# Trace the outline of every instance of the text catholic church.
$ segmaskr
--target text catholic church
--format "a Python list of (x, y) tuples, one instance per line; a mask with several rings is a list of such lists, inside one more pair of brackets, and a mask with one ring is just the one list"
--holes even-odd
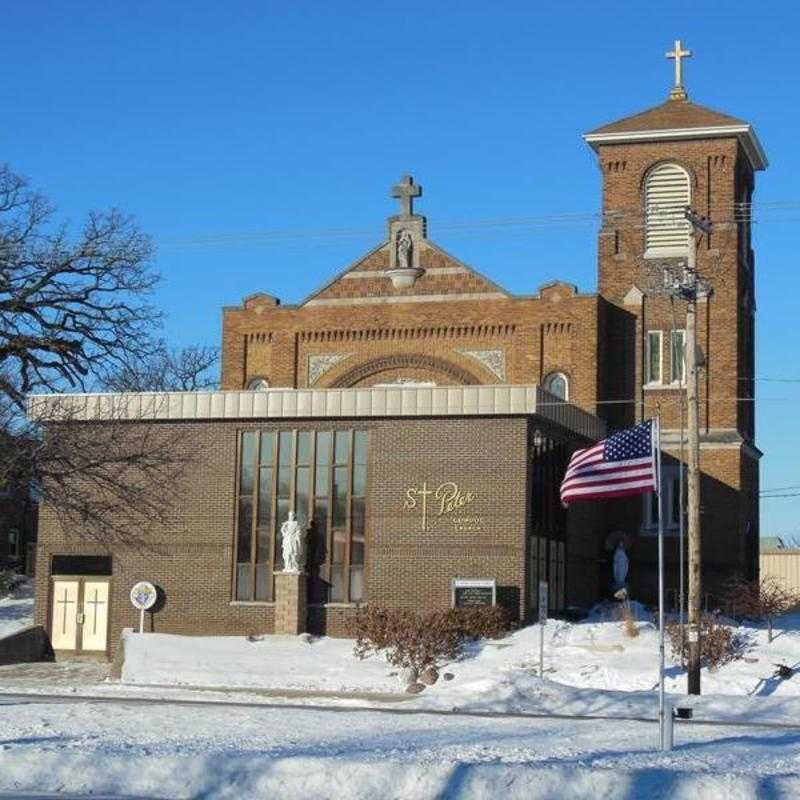
[[(715, 289), (700, 305), (697, 328), (705, 363), (700, 383), (704, 587), (712, 599), (721, 581), (735, 573), (753, 577), (757, 568), (759, 452), (754, 441), (754, 263), (749, 216), (732, 210), (750, 208), (755, 175), (767, 162), (751, 124), (689, 101), (679, 79), (667, 102), (592, 131), (583, 138), (596, 154), (602, 181), (602, 217), (597, 244), (598, 290), (582, 293), (566, 279), (531, 288), (531, 294), (513, 295), (428, 239), (426, 219), (413, 208), (422, 188), (408, 175), (391, 190), (401, 207), (387, 222), (386, 238), (304, 300), (292, 305), (260, 292), (223, 311), (221, 391), (116, 397), (83, 395), (64, 398), (89, 426), (102, 426), (114, 404), (136, 426), (151, 426), (158, 436), (183, 435), (194, 461), (174, 512), (155, 530), (135, 532), (138, 544), (92, 543), (61, 527), (53, 510), (42, 509), (38, 548), (37, 614), (58, 651), (115, 652), (122, 628), (138, 624), (128, 593), (140, 579), (155, 583), (164, 597), (147, 622), (155, 631), (193, 634), (240, 634), (301, 628), (341, 636), (359, 604), (426, 610), (451, 606), (454, 579), (495, 581), (498, 600), (522, 620), (536, 614), (538, 580), (548, 580), (552, 611), (586, 607), (609, 592), (611, 544), (623, 531), (631, 562), (631, 595), (652, 602), (656, 584), (655, 517), (649, 497), (561, 507), (557, 491), (571, 452), (660, 411), (667, 458), (663, 478), (667, 515), (667, 592), (677, 590), (678, 462), (684, 377), (683, 306), (647, 291), (664, 264), (683, 264), (695, 245), (697, 269)], [(292, 510), (308, 536), (307, 575), (284, 581), (280, 530)], [(687, 205), (715, 221), (713, 232), (697, 242), (683, 212)]]

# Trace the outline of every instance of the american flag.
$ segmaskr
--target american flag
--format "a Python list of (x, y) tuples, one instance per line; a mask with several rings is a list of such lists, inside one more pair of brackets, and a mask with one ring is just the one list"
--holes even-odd
[(632, 428), (621, 431), (589, 448), (578, 450), (572, 455), (560, 490), (561, 501), (565, 508), (572, 502), (582, 500), (592, 500), (640, 494), (656, 491), (657, 484), (656, 451), (654, 444), (654, 420), (649, 420)]

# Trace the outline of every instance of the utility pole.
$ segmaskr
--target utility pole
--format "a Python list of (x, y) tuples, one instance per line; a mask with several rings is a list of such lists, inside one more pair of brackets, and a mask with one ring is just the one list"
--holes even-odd
[(675, 295), (685, 300), (687, 304), (685, 354), (687, 378), (688, 479), (687, 484), (688, 583), (688, 615), (687, 690), (689, 694), (701, 694), (701, 549), (700, 494), (699, 418), (697, 323), (697, 301), (700, 296), (708, 297), (711, 292), (698, 278), (696, 267), (696, 232), (709, 234), (712, 229), (711, 221), (686, 207), (685, 217), (692, 227), (689, 242), (688, 262), (681, 278), (665, 275), (665, 282)]

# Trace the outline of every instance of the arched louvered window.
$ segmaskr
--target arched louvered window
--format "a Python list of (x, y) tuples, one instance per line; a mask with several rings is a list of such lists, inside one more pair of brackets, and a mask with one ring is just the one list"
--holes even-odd
[(690, 223), (685, 219), (684, 208), (690, 204), (690, 181), (688, 173), (677, 164), (666, 163), (655, 166), (648, 174), (645, 181), (646, 257), (660, 257), (683, 256), (687, 254), (690, 237)]
[(566, 375), (560, 372), (549, 373), (544, 380), (544, 388), (559, 399), (567, 402), (569, 398), (569, 383)]
[(254, 391), (265, 391), (269, 389), (270, 385), (267, 379), (262, 377), (256, 377), (249, 380), (247, 384), (247, 390)]

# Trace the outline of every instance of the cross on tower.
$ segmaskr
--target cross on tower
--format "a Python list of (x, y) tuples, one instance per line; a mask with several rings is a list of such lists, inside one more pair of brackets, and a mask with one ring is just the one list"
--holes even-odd
[(413, 216), (413, 199), (422, 195), (422, 187), (414, 184), (414, 178), (410, 175), (406, 175), (401, 178), (400, 183), (392, 188), (392, 197), (400, 199), (400, 216), (406, 218)]
[(674, 50), (666, 53), (666, 57), (675, 61), (675, 79), (674, 86), (669, 96), (674, 99), (686, 99), (687, 94), (683, 85), (682, 74), (682, 58), (687, 58), (692, 56), (691, 51), (682, 49), (682, 45), (681, 40), (675, 40), (674, 45)]

